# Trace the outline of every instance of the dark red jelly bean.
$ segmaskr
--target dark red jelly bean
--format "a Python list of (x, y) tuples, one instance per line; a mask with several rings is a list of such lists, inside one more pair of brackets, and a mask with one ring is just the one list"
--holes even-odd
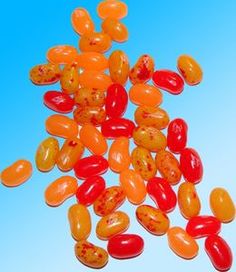
[(135, 124), (130, 120), (123, 118), (112, 118), (114, 119), (109, 119), (103, 122), (101, 126), (101, 131), (104, 137), (111, 139), (113, 139), (119, 137), (125, 137), (129, 138), (132, 137), (133, 131), (135, 127)]
[(167, 145), (170, 151), (177, 154), (181, 152), (186, 146), (187, 142), (187, 137), (188, 127), (186, 122), (182, 119), (178, 118), (173, 120), (169, 123), (167, 135)]
[(217, 235), (211, 235), (206, 238), (205, 243), (205, 249), (211, 261), (215, 268), (219, 271), (226, 271), (230, 269), (232, 265), (233, 259), (232, 251), (227, 243), (224, 239)]
[(44, 101), (44, 103), (47, 107), (56, 112), (63, 113), (69, 113), (73, 110), (74, 104), (75, 104), (73, 99), (67, 94), (57, 91), (49, 91), (47, 92), (46, 92), (43, 99)]
[(110, 118), (117, 118), (122, 117), (126, 110), (128, 101), (128, 97), (127, 93), (125, 89), (122, 85), (118, 84), (113, 84), (108, 88), (107, 93), (105, 107), (107, 115)]
[(100, 176), (93, 176), (88, 178), (83, 182), (82, 186), (81, 184), (77, 190), (76, 195), (76, 196), (78, 203), (88, 206), (94, 203), (95, 201), (105, 189), (106, 183), (105, 185), (105, 180)]
[(203, 174), (203, 167), (201, 159), (197, 151), (192, 148), (186, 148), (181, 152), (180, 157), (180, 168), (184, 177), (186, 181), (191, 182), (195, 184), (200, 182), (202, 180)]
[(186, 232), (191, 236), (194, 238), (200, 238), (208, 236), (213, 234), (217, 234), (220, 232), (221, 228), (221, 223), (216, 217), (212, 216), (194, 216), (196, 217), (192, 217), (188, 222), (186, 228)]
[(157, 70), (159, 71), (155, 71), (152, 77), (153, 80), (156, 86), (170, 93), (175, 95), (179, 94), (183, 91), (184, 87), (184, 81), (181, 76), (177, 73), (169, 70)]
[(137, 256), (141, 254), (144, 248), (144, 240), (139, 235), (133, 234), (122, 234), (114, 236), (110, 239), (109, 239), (107, 248), (108, 252), (112, 257), (120, 259), (132, 258)]
[(80, 179), (86, 179), (92, 176), (101, 175), (105, 173), (108, 169), (108, 161), (103, 157), (99, 155), (91, 155), (93, 156), (86, 157), (81, 159), (75, 164), (74, 169), (76, 177)]
[(154, 177), (149, 180), (147, 184), (147, 191), (149, 195), (156, 204), (159, 209), (164, 212), (171, 212), (175, 207), (177, 202), (177, 198), (175, 193), (168, 181), (162, 178), (156, 177)]

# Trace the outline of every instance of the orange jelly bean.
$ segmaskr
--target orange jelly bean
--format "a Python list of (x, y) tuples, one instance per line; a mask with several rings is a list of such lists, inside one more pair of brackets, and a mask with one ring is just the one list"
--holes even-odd
[(90, 152), (96, 155), (102, 155), (106, 153), (108, 148), (108, 146), (106, 140), (99, 130), (91, 124), (86, 124), (81, 128), (80, 133), (80, 139), (84, 146), (89, 149)]
[(78, 126), (76, 122), (68, 117), (63, 115), (56, 114), (47, 118), (46, 123), (46, 129), (48, 132), (49, 133), (56, 136), (64, 138), (68, 138), (73, 137), (78, 135)]
[(50, 48), (47, 52), (47, 58), (49, 62), (56, 64), (69, 64), (75, 62), (77, 58), (78, 54), (78, 52), (76, 48), (72, 46), (68, 45), (60, 45)]
[(4, 169), (1, 173), (1, 180), (2, 184), (8, 187), (15, 187), (20, 185), (27, 181), (31, 176), (32, 174), (32, 166), (30, 162), (26, 160), (18, 160), (11, 165)]
[(108, 60), (103, 54), (96, 52), (84, 52), (80, 54), (79, 54), (77, 58), (78, 66), (79, 67), (83, 69), (89, 70), (93, 70), (102, 71), (107, 69), (108, 67)]
[(67, 94), (74, 94), (79, 88), (79, 76), (77, 66), (74, 62), (73, 64), (66, 64), (62, 72), (60, 80), (61, 87), (63, 92)]
[(146, 189), (144, 181), (140, 175), (140, 174), (130, 169), (129, 169), (122, 171), (120, 174), (120, 183), (127, 197), (130, 202), (136, 205), (140, 204), (145, 200), (146, 196)]
[(71, 171), (77, 161), (82, 157), (84, 151), (84, 147), (81, 141), (76, 137), (71, 137), (73, 138), (68, 138), (64, 143), (57, 157), (57, 164), (58, 168), (62, 171)]
[(91, 124), (95, 126), (99, 126), (104, 122), (106, 118), (106, 114), (105, 110), (101, 107), (97, 107), (85, 106), (87, 107), (79, 108), (81, 107), (76, 108), (73, 114), (74, 116), (75, 121), (80, 125), (89, 124)]
[(120, 42), (120, 43), (124, 42), (128, 40), (128, 30), (124, 24), (119, 21), (119, 20), (108, 17), (103, 21), (102, 26), (103, 31), (109, 35), (113, 41)]
[(111, 78), (107, 75), (101, 72), (97, 71), (92, 71), (84, 70), (82, 74), (79, 75), (79, 82), (81, 86), (82, 87), (86, 87), (86, 88), (103, 90), (105, 91), (112, 83), (112, 82)]
[(105, 92), (100, 90), (95, 90), (87, 88), (81, 88), (75, 93), (74, 100), (76, 104), (77, 105), (81, 107), (90, 106), (100, 107), (104, 106), (105, 102)]
[(197, 243), (196, 242), (186, 231), (179, 227), (173, 227), (168, 230), (167, 234), (169, 246), (173, 251), (176, 254), (181, 257), (185, 259), (191, 259), (197, 256), (199, 248)]
[(121, 19), (127, 16), (128, 10), (128, 9), (127, 5), (123, 2), (115, 0), (110, 0), (108, 1), (103, 1), (98, 4), (97, 8), (97, 12), (100, 18), (103, 19), (104, 19), (108, 17), (117, 19)]
[(45, 191), (45, 201), (49, 206), (56, 207), (60, 205), (67, 199), (75, 195), (78, 188), (78, 184), (76, 178), (69, 176), (62, 176), (50, 184)]
[(94, 24), (91, 18), (89, 13), (86, 9), (82, 8), (76, 8), (72, 13), (71, 18), (71, 22), (74, 29), (79, 35), (84, 35), (82, 34), (93, 32), (95, 28)]
[(98, 237), (99, 238), (103, 240), (107, 240), (112, 237), (116, 235), (124, 232), (128, 229), (130, 222), (128, 215), (126, 213), (119, 211), (117, 211), (101, 218), (97, 224), (96, 229), (96, 233)]
[(79, 204), (74, 204), (69, 208), (68, 213), (68, 218), (70, 226), (71, 232), (72, 237), (76, 240), (78, 241), (85, 240), (89, 237), (91, 230), (91, 219), (89, 211), (86, 207), (86, 206)]

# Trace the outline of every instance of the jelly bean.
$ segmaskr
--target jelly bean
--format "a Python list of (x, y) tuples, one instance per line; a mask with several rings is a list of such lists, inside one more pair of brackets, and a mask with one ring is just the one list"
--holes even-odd
[(156, 128), (159, 130), (165, 129), (168, 125), (169, 121), (169, 117), (167, 112), (164, 110), (160, 108), (147, 106), (141, 106), (137, 108), (134, 115), (135, 117), (135, 122), (139, 125), (137, 126), (145, 125), (143, 126), (148, 126)]
[(213, 213), (218, 219), (219, 220), (224, 223), (227, 223), (231, 221), (235, 218), (235, 206), (233, 201), (231, 197), (227, 191), (223, 188), (216, 188), (211, 192), (210, 197), (210, 206)]
[(74, 94), (79, 88), (79, 75), (77, 66), (74, 62), (73, 64), (66, 64), (62, 72), (60, 80), (61, 87), (63, 92), (67, 94)]
[(173, 227), (168, 230), (167, 234), (169, 247), (171, 248), (174, 253), (181, 257), (185, 259), (191, 259), (197, 256), (199, 248), (198, 245), (194, 239), (186, 232), (181, 228), (179, 227)]
[(57, 164), (58, 168), (62, 171), (68, 171), (72, 170), (75, 164), (82, 156), (84, 151), (84, 147), (81, 141), (76, 137), (72, 137), (74, 138), (69, 138), (66, 140), (65, 141), (57, 157)]
[(86, 179), (92, 176), (105, 174), (104, 173), (108, 170), (108, 163), (106, 159), (101, 156), (97, 155), (91, 155), (93, 156), (86, 157), (79, 160), (77, 162), (74, 167), (75, 175), (80, 179)]
[(144, 240), (139, 235), (133, 234), (119, 234), (109, 239), (107, 247), (108, 252), (113, 258), (122, 259), (132, 258), (137, 256), (139, 255), (143, 252), (144, 246)]
[(178, 59), (177, 63), (177, 67), (179, 71), (185, 80), (186, 83), (190, 85), (194, 85), (199, 84), (202, 80), (203, 74), (202, 70), (200, 66), (191, 56), (185, 55), (181, 55)]
[(69, 176), (63, 176), (57, 179), (48, 186), (45, 191), (45, 202), (50, 206), (55, 207), (60, 205), (67, 199), (75, 195), (76, 191), (77, 191), (78, 185), (76, 178)]
[(128, 216), (126, 213), (119, 211), (117, 211), (101, 218), (98, 222), (96, 228), (96, 233), (98, 237), (99, 238), (103, 240), (107, 240), (116, 235), (124, 232), (128, 229), (130, 221)]
[(82, 74), (79, 75), (79, 82), (82, 88), (83, 87), (84, 87), (92, 89), (107, 90), (107, 89), (112, 83), (112, 82), (109, 76), (101, 72), (97, 71), (92, 71), (84, 70)]
[(117, 118), (122, 117), (126, 110), (128, 102), (128, 96), (126, 91), (122, 85), (118, 84), (113, 84), (111, 85), (110, 85), (107, 91), (107, 93), (105, 107), (107, 115), (110, 118)]
[(187, 219), (189, 219), (199, 214), (201, 209), (201, 203), (199, 197), (198, 197), (196, 189), (193, 183), (187, 182), (185, 182), (181, 184), (178, 189), (178, 203), (181, 214)]
[(177, 201), (176, 195), (174, 191), (170, 185), (165, 179), (157, 177), (153, 177), (155, 178), (150, 179), (147, 184), (147, 191), (152, 200), (154, 201), (157, 206), (162, 211), (167, 213), (173, 211), (176, 205)]
[(144, 181), (140, 175), (140, 174), (130, 169), (126, 169), (120, 173), (120, 183), (127, 197), (130, 202), (136, 205), (140, 204), (145, 200), (146, 196), (146, 189)]
[(93, 70), (102, 71), (107, 69), (108, 67), (108, 60), (103, 54), (95, 52), (85, 52), (80, 54), (79, 54), (77, 58), (78, 66), (83, 69), (88, 70)]
[(94, 203), (93, 208), (95, 213), (99, 216), (105, 216), (112, 213), (117, 209), (124, 203), (125, 199), (125, 195), (123, 190), (122, 187), (118, 186), (114, 186), (106, 188), (96, 200)]
[(128, 40), (128, 30), (126, 26), (118, 20), (113, 18), (108, 17), (103, 21), (101, 26), (103, 31), (109, 35), (113, 41), (120, 42), (120, 43), (124, 42)]
[(232, 265), (233, 259), (233, 255), (229, 245), (227, 243), (223, 238), (217, 235), (211, 235), (206, 238), (205, 243), (205, 250), (209, 257), (214, 267), (219, 271), (226, 271), (230, 269)]
[(72, 119), (69, 118), (69, 117), (57, 114), (56, 114), (47, 118), (46, 123), (45, 122), (47, 132), (53, 135), (64, 138), (76, 137), (78, 134), (78, 126), (76, 122)]
[(42, 64), (34, 66), (30, 71), (30, 78), (33, 83), (37, 85), (46, 85), (53, 84), (59, 81), (61, 75), (61, 71), (59, 65), (51, 64), (52, 63), (48, 63), (46, 64)]
[(160, 90), (155, 87), (151, 85), (145, 84), (135, 84), (130, 88), (129, 95), (131, 102), (137, 105), (141, 105), (153, 107), (159, 106), (162, 102), (163, 96)]
[(93, 52), (104, 53), (110, 49), (112, 44), (112, 42), (110, 37), (108, 34), (100, 32), (92, 32), (94, 33), (89, 33), (82, 35), (79, 43), (79, 47), (82, 53), (83, 52)]
[(148, 180), (153, 177), (155, 176), (157, 170), (156, 167), (154, 159), (152, 157), (151, 153), (146, 149), (142, 147), (136, 147), (132, 152), (131, 156), (132, 164), (133, 167), (135, 171), (139, 173), (144, 180)]
[(158, 70), (153, 73), (153, 75), (152, 79), (156, 86), (174, 95), (178, 95), (178, 94), (182, 93), (182, 92), (184, 88), (184, 82), (180, 75), (175, 72), (168, 70)]
[(74, 239), (78, 241), (84, 240), (88, 238), (91, 232), (91, 219), (89, 211), (84, 205), (78, 204), (74, 204), (69, 208), (68, 213), (68, 218), (70, 226), (71, 234)]
[(179, 183), (180, 179), (181, 179), (182, 173), (180, 169), (180, 166), (178, 161), (173, 154), (165, 150), (161, 150), (163, 151), (158, 152), (155, 159), (156, 163), (157, 169), (160, 173), (162, 177), (168, 181), (171, 185), (175, 185), (175, 184)]
[(164, 235), (167, 231), (169, 228), (170, 223), (169, 219), (165, 213), (164, 213), (160, 210), (148, 205), (140, 205), (136, 210), (136, 217), (139, 223), (149, 232), (154, 235)]
[(212, 216), (194, 216), (196, 217), (192, 217), (188, 222), (186, 226), (186, 232), (191, 236), (196, 239), (196, 238), (200, 238), (208, 236), (214, 234), (218, 234), (221, 230), (221, 223), (216, 217)]
[(72, 13), (71, 17), (71, 21), (73, 28), (79, 35), (84, 35), (82, 34), (93, 32), (95, 28), (94, 24), (91, 18), (89, 13), (86, 9), (82, 8), (76, 8)]
[(169, 123), (167, 135), (167, 145), (169, 149), (172, 153), (179, 153), (186, 147), (187, 141), (187, 136), (188, 128), (187, 124), (183, 119), (179, 118), (173, 120)]
[(73, 114), (75, 120), (79, 125), (90, 124), (94, 125), (95, 126), (99, 126), (104, 122), (106, 118), (106, 114), (105, 110), (101, 107), (93, 106), (86, 106), (86, 107), (79, 108), (81, 107), (76, 108)]
[(108, 159), (109, 166), (112, 171), (119, 173), (124, 170), (129, 168), (131, 160), (131, 158), (129, 152), (129, 139), (125, 137), (122, 137), (115, 139), (113, 143), (111, 145), (109, 150)]
[(106, 153), (108, 148), (107, 142), (103, 136), (100, 131), (93, 126), (89, 124), (87, 124), (83, 126), (80, 131), (80, 138), (85, 147), (87, 147), (91, 153), (95, 154), (96, 155), (102, 155)]
[(85, 180), (81, 186), (78, 189), (76, 193), (76, 196), (78, 203), (88, 206), (94, 203), (95, 201), (104, 190), (105, 188), (105, 181), (102, 177), (98, 176), (94, 176)]
[(129, 138), (132, 137), (133, 131), (135, 127), (134, 123), (131, 120), (123, 118), (112, 118), (114, 119), (109, 119), (102, 123), (101, 127), (101, 131), (105, 138), (112, 139), (119, 137), (125, 137)]
[(130, 71), (129, 77), (132, 84), (135, 84), (144, 83), (151, 79), (154, 71), (154, 60), (148, 55), (144, 55), (140, 57), (137, 62), (134, 66)]
[(87, 241), (83, 240), (76, 243), (75, 248), (75, 254), (79, 261), (85, 265), (92, 268), (101, 268), (105, 266), (107, 264), (108, 260), (108, 253), (102, 248), (90, 243)]
[(121, 19), (127, 16), (128, 10), (128, 9), (127, 5), (123, 2), (115, 0), (113, 0), (105, 1), (107, 0), (100, 2), (97, 7), (97, 12), (100, 18), (103, 19), (107, 18), (108, 17), (117, 19)]
[(76, 61), (78, 54), (78, 52), (76, 48), (72, 46), (68, 45), (60, 45), (50, 48), (47, 52), (47, 58), (49, 62), (56, 64), (61, 64), (59, 65), (66, 64), (70, 64)]
[(37, 150), (35, 158), (35, 162), (38, 169), (39, 170), (43, 172), (47, 172), (53, 169), (56, 163), (56, 161), (59, 151), (59, 145), (58, 140), (52, 137), (49, 137), (41, 142)]
[(133, 134), (134, 141), (136, 145), (141, 146), (147, 149), (152, 152), (158, 152), (165, 149), (166, 147), (166, 138), (164, 134), (159, 130), (153, 127), (143, 126), (139, 126), (134, 129)]
[(79, 107), (91, 106), (95, 106), (100, 107), (104, 106), (105, 102), (105, 92), (100, 90), (95, 90), (87, 88), (80, 88), (75, 94), (74, 98), (76, 105), (81, 106)]
[(187, 181), (191, 182), (195, 184), (200, 182), (202, 180), (203, 174), (203, 167), (200, 156), (199, 155), (196, 150), (195, 150), (192, 148), (186, 148), (184, 149), (183, 149), (180, 155), (180, 168), (185, 179)]
[(110, 76), (113, 82), (116, 83), (123, 85), (125, 85), (128, 79), (129, 75), (129, 71), (130, 67), (128, 58), (126, 54), (122, 51), (120, 50), (116, 50), (110, 55), (109, 60), (109, 68)]
[(31, 176), (32, 174), (32, 166), (30, 162), (22, 159), (15, 162), (11, 165), (4, 169), (1, 173), (0, 177), (2, 184), (8, 187), (15, 187), (20, 185), (27, 181)]
[(64, 93), (56, 91), (50, 91), (46, 92), (43, 98), (44, 102), (45, 105), (50, 109), (57, 112), (62, 113), (69, 113), (73, 110), (74, 104), (75, 104), (73, 99), (68, 95)]

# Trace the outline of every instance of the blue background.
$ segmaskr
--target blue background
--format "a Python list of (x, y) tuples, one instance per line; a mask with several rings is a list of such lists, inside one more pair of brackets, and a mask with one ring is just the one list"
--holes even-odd
[[(197, 149), (201, 155), (205, 169), (204, 180), (196, 187), (202, 200), (202, 214), (210, 214), (208, 202), (209, 193), (213, 187), (221, 186), (226, 188), (236, 201), (236, 188), (235, 153), (236, 149), (235, 132), (236, 111), (235, 107), (236, 95), (235, 85), (236, 69), (236, 0), (222, 1), (205, 0), (193, 1), (182, 0), (162, 1), (158, 0), (136, 1), (127, 0), (129, 15), (124, 21), (130, 32), (129, 42), (122, 44), (115, 44), (113, 49), (120, 48), (126, 51), (132, 64), (142, 53), (148, 53), (155, 58), (157, 68), (175, 69), (177, 57), (184, 52), (193, 56), (201, 63), (204, 70), (204, 81), (197, 87), (186, 87), (182, 95), (174, 96), (165, 93), (163, 106), (169, 113), (171, 118), (182, 117), (189, 123), (189, 140), (188, 145)], [(1, 76), (0, 123), (2, 127), (0, 137), (0, 169), (3, 169), (19, 158), (26, 158), (34, 162), (34, 155), (38, 145), (47, 135), (44, 129), (44, 121), (52, 112), (43, 106), (42, 99), (44, 92), (50, 89), (58, 89), (58, 86), (48, 87), (36, 87), (28, 80), (28, 72), (32, 66), (46, 61), (45, 54), (49, 47), (59, 44), (70, 44), (77, 46), (79, 37), (73, 32), (70, 22), (70, 15), (74, 8), (81, 6), (86, 7), (94, 19), (98, 30), (101, 22), (96, 13), (97, 0), (84, 1), (80, 0), (74, 1), (53, 0), (52, 1), (4, 1), (1, 5), (0, 23), (1, 27)], [(56, 167), (50, 174), (43, 174), (35, 171), (30, 181), (17, 188), (10, 189), (0, 185), (0, 270), (6, 272), (55, 272), (92, 271), (78, 262), (74, 256), (74, 242), (70, 235), (67, 219), (67, 209), (76, 199), (71, 199), (56, 209), (47, 207), (44, 201), (44, 192), (46, 185), (61, 175)], [(146, 241), (144, 253), (138, 258), (121, 261), (111, 259), (103, 271), (131, 271), (140, 272), (146, 269), (158, 271), (162, 270), (179, 272), (190, 271), (202, 271), (210, 272), (214, 270), (204, 251), (204, 240), (199, 240), (200, 251), (198, 257), (190, 261), (185, 261), (172, 253), (167, 245), (166, 236), (156, 237), (149, 234), (136, 222), (134, 215), (135, 207), (126, 202), (121, 209), (131, 214), (131, 224), (129, 232), (141, 234)], [(223, 226), (221, 235), (228, 241), (234, 253), (236, 249), (235, 222)], [(185, 227), (186, 221), (179, 215), (178, 207), (170, 216), (171, 224)], [(118, 184), (118, 176), (110, 172), (106, 175), (107, 185)], [(94, 234), (96, 226), (94, 222), (90, 240), (96, 244), (105, 247), (106, 243), (98, 240)], [(131, 105), (125, 116), (132, 118), (135, 107)], [(93, 221), (98, 222), (98, 217), (93, 216)], [(235, 264), (231, 271), (236, 271)]]

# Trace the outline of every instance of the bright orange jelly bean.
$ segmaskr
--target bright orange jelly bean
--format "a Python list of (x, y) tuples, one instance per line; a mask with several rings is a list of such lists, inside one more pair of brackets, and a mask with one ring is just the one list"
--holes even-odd
[(93, 32), (95, 28), (94, 24), (87, 10), (83, 8), (76, 8), (72, 13), (71, 18), (71, 22), (74, 29), (79, 35), (84, 35), (82, 34)]
[(79, 82), (81, 86), (82, 87), (86, 87), (86, 88), (103, 90), (105, 91), (112, 83), (112, 82), (111, 78), (107, 75), (101, 72), (97, 71), (92, 71), (84, 70), (82, 74), (79, 75)]
[(120, 43), (124, 42), (128, 40), (128, 31), (125, 25), (119, 21), (119, 20), (108, 17), (103, 21), (102, 26), (103, 31), (109, 35), (113, 41), (120, 42)]
[(60, 46), (56, 46), (49, 49), (47, 53), (47, 58), (49, 62), (56, 64), (70, 64), (76, 61), (78, 54), (78, 52), (76, 48), (72, 46), (68, 45), (58, 45)]
[(77, 58), (78, 63), (78, 67), (88, 70), (93, 70), (102, 71), (107, 69), (108, 67), (108, 61), (106, 57), (102, 54), (97, 52), (84, 52), (80, 54), (79, 54)]
[(107, 1), (103, 1), (98, 4), (97, 9), (98, 14), (100, 18), (104, 19), (108, 17), (117, 19), (121, 19), (127, 16), (128, 10), (128, 9), (127, 5), (123, 2), (115, 0), (111, 0)]

